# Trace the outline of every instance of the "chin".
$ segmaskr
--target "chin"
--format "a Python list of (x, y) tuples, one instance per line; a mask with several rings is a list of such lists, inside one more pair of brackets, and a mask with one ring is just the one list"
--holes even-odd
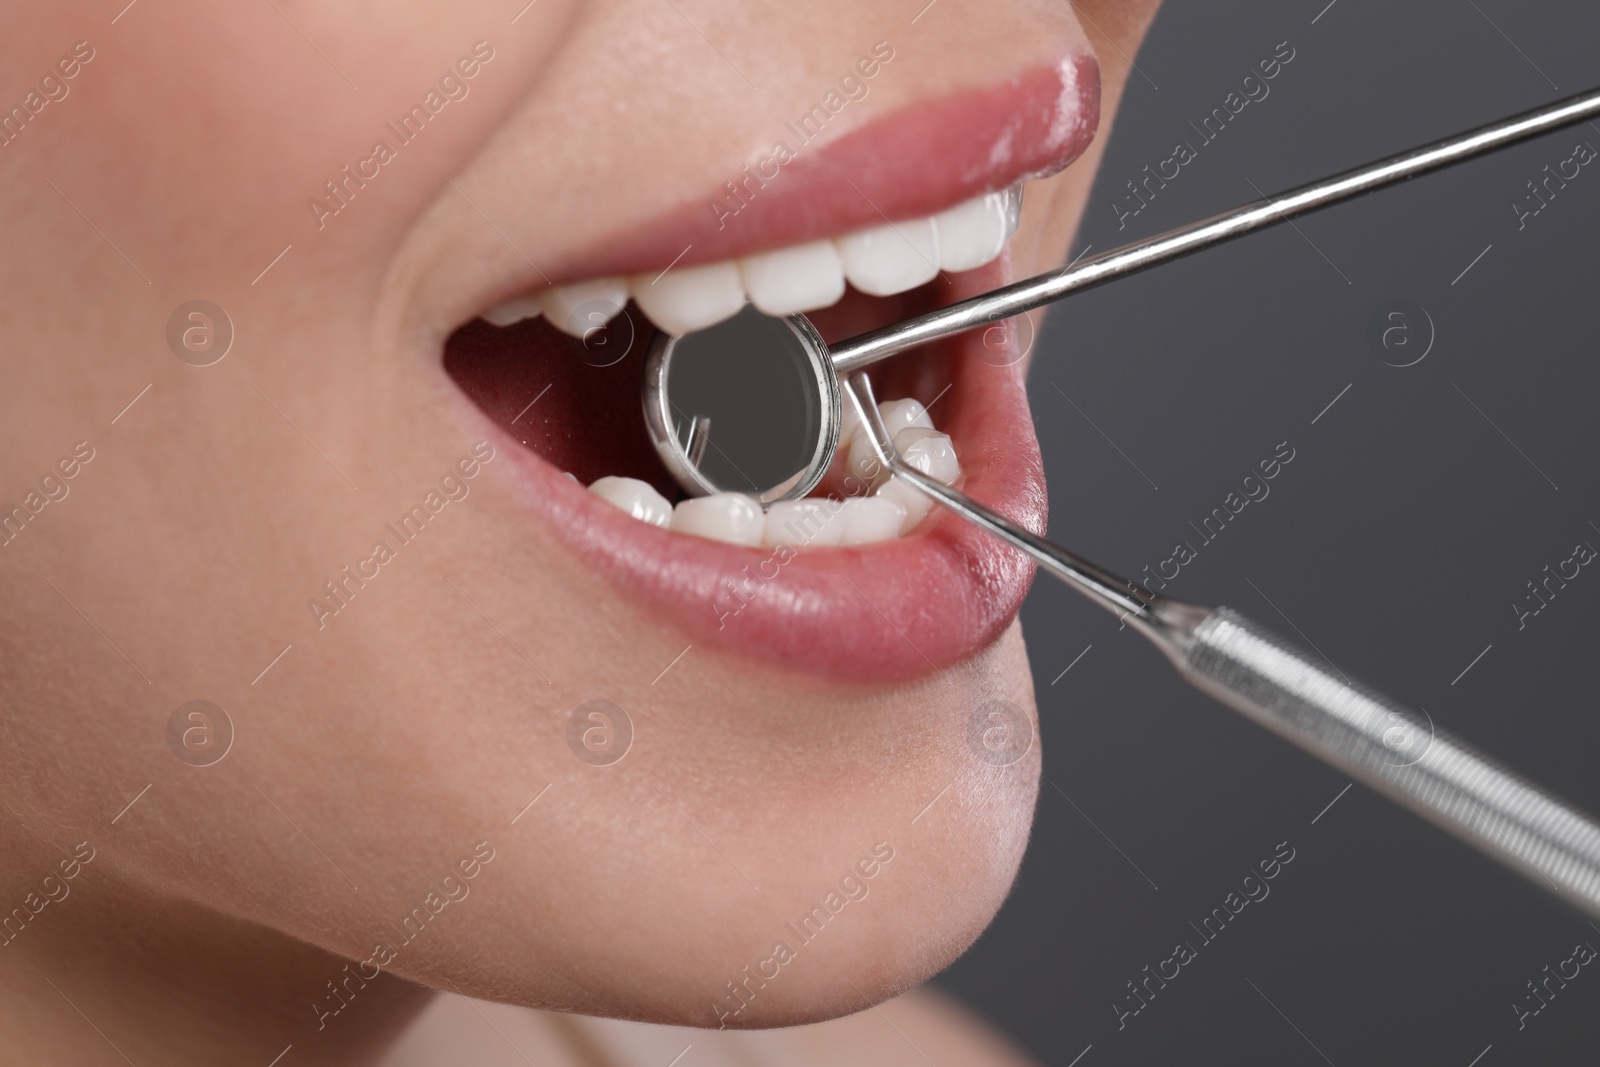
[[(1025, 851), (1038, 789), (1039, 763), (1031, 692), (1020, 634), (1014, 625), (989, 647), (941, 677), (823, 702), (783, 704), (784, 725), (734, 725), (749, 714), (743, 702), (700, 708), (700, 723), (608, 767), (603, 780), (562, 780), (500, 844), (447, 937), (397, 962), (397, 973), (430, 986), (533, 1007), (706, 1028), (766, 1028), (812, 1022), (857, 1012), (916, 986), (949, 964), (979, 936), (1004, 902)], [(1020, 723), (992, 717), (1002, 701), (1025, 717)], [(993, 731), (1021, 726), (1022, 734), (997, 737)]]

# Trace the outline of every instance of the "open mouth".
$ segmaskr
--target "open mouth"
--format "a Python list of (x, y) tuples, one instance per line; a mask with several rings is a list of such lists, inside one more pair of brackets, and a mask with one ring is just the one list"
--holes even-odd
[[(710, 327), (751, 306), (768, 315), (805, 314), (830, 343), (993, 289), (1012, 280), (1006, 242), (1015, 234), (1024, 180), (1067, 166), (1092, 139), (1099, 95), (1094, 61), (1079, 57), (988, 91), (897, 112), (796, 161), (780, 177), (745, 189), (743, 221), (703, 208), (666, 217), (648, 232), (595, 252), (596, 271), (499, 293), (445, 341), (443, 367), (511, 457), (528, 502), (574, 551), (635, 596), (666, 612), (698, 643), (730, 647), (812, 673), (857, 680), (906, 678), (947, 667), (991, 643), (1013, 619), (1033, 576), (1030, 562), (935, 508), (925, 495), (880, 471), (848, 415), (833, 469), (809, 498), (766, 506), (739, 492), (689, 498), (675, 483), (650, 443), (641, 409), (644, 357), (658, 330), (677, 337)], [(1003, 325), (939, 341), (878, 364), (871, 373), (897, 446), (909, 462), (1032, 529), (1044, 530), (1045, 502), (1041, 468), (1021, 375), (1022, 341), (1014, 327)], [(884, 163), (897, 146), (912, 152)]]
[[(502, 397), (518, 395), (506, 373), (550, 374), (557, 367), (572, 372), (555, 404), (543, 410), (523, 409), (502, 425), (547, 459), (561, 458), (574, 477), (636, 519), (678, 532), (749, 547), (821, 547), (870, 543), (909, 533), (931, 510), (927, 497), (883, 473), (847, 411), (835, 468), (814, 500), (777, 502), (766, 508), (745, 492), (686, 498), (675, 492), (660, 461), (642, 463), (636, 434), (575, 441), (576, 449), (561, 448), (560, 397), (603, 384), (618, 389), (620, 402), (640, 386), (637, 357), (613, 375), (602, 374), (657, 330), (678, 338), (726, 320), (750, 305), (771, 317), (808, 312), (829, 343), (931, 306), (938, 297), (933, 283), (994, 264), (1016, 229), (1022, 194), (1020, 185), (1002, 192), (981, 194), (937, 216), (891, 222), (843, 236), (683, 269), (549, 286), (488, 308), (470, 330), (457, 333), (446, 347), (446, 368), (486, 410)], [(951, 437), (938, 431), (928, 406), (942, 399), (906, 395), (880, 405), (903, 456), (926, 473), (954, 485), (961, 477), (959, 458)], [(634, 309), (618, 323), (631, 296)]]

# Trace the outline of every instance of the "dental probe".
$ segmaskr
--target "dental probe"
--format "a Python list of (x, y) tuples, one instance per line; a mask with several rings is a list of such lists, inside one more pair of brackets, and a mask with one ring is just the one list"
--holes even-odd
[(1273, 199), (1269, 197), (1098, 255), (1072, 266), (1045, 273), (829, 346), (837, 373), (847, 375), (894, 354), (949, 335), (997, 322), (1100, 284), (1196, 252), (1318, 208), (1590, 118), (1600, 115), (1600, 89), (1596, 89), (1306, 185)]
[(1347, 679), (1341, 672), (1230, 608), (1195, 606), (1154, 594), (1032, 533), (909, 465), (897, 453), (864, 372), (855, 372), (843, 389), (857, 409), (878, 462), (959, 516), (1032, 557), (1044, 569), (1127, 622), (1159, 648), (1190, 684), (1362, 783), (1415, 812), (1483, 853), (1593, 916), (1600, 917), (1600, 828), (1596, 822), (1484, 757), (1390, 699)]

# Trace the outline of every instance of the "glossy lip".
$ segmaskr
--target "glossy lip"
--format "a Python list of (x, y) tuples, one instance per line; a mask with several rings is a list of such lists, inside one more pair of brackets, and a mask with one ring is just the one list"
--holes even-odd
[[(696, 646), (725, 648), (799, 671), (858, 682), (898, 681), (928, 674), (968, 658), (995, 640), (1013, 619), (1032, 581), (1034, 566), (1026, 557), (937, 508), (907, 537), (860, 547), (784, 551), (742, 548), (662, 530), (630, 518), (584, 489), (505, 432), (458, 392), (503, 456), (519, 494), (568, 547), (637, 601), (645, 602), (678, 624)], [(993, 333), (978, 331), (939, 342), (954, 381), (933, 414), (960, 451), (968, 494), (1042, 534), (1047, 512), (1043, 473), (1019, 365), (991, 366), (996, 350)], [(940, 299), (956, 301), (1004, 283), (1010, 271), (1005, 256), (988, 267), (955, 276)], [(724, 589), (730, 580), (756, 591), (741, 603)]]
[[(520, 498), (568, 547), (627, 593), (678, 624), (695, 645), (726, 649), (792, 669), (846, 681), (887, 682), (927, 675), (970, 657), (996, 640), (1014, 618), (1032, 581), (1034, 566), (1026, 557), (936, 507), (910, 536), (856, 548), (747, 549), (665, 531), (632, 519), (577, 485), (488, 418), (459, 389), (451, 390), (503, 456)], [(1064, 168), (1089, 145), (1098, 123), (1098, 66), (1092, 56), (1078, 56), (985, 90), (907, 107), (797, 159), (720, 229), (709, 204), (690, 204), (561, 268), (559, 278), (575, 279), (715, 260), (843, 233), (890, 219), (932, 214), (974, 195)], [(1047, 500), (1019, 359), (996, 367), (996, 334), (993, 328), (950, 338), (921, 350), (924, 365), (948, 368), (947, 382), (933, 382), (928, 396), (950, 386), (934, 418), (957, 443), (965, 475), (964, 491), (1030, 529), (1044, 532)], [(935, 281), (941, 305), (979, 294), (1011, 281), (1008, 252), (988, 266)], [(482, 307), (533, 283), (526, 281), (486, 297)], [(728, 594), (732, 582), (743, 584), (745, 597)]]
[(886, 222), (935, 214), (973, 197), (1060, 171), (1079, 157), (1092, 141), (1098, 128), (1100, 96), (1099, 64), (1091, 54), (1081, 54), (1016, 76), (996, 86), (908, 105), (824, 144), (806, 145), (733, 216), (719, 219), (715, 205), (727, 189), (712, 189), (704, 199), (682, 204), (651, 223), (597, 239), (583, 254), (503, 279), (493, 292), (480, 293), (477, 305), (460, 309), (455, 320), (539, 287), (713, 262), (840, 235)]

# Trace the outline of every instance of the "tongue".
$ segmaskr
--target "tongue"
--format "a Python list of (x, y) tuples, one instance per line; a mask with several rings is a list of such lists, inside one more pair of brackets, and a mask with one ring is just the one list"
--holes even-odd
[(445, 344), (444, 367), (461, 389), (493, 420), (558, 469), (570, 472), (585, 485), (606, 474), (646, 480), (672, 500), (680, 491), (657, 457), (648, 437), (641, 410), (642, 378), (646, 353), (655, 331), (632, 305), (601, 333), (594, 333), (587, 344), (554, 328), (542, 317), (499, 328), (477, 319), (456, 330)]

